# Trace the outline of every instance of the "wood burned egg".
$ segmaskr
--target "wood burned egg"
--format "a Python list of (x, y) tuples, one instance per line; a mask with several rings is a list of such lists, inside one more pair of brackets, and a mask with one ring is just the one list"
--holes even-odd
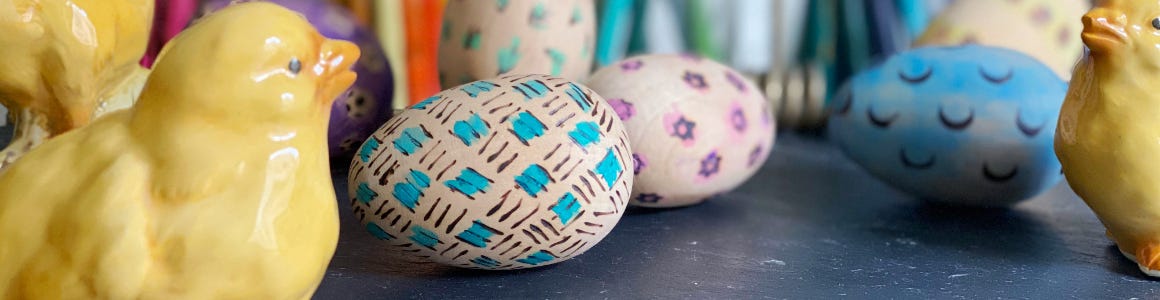
[(444, 89), (476, 80), (507, 74), (547, 74), (572, 80), (584, 80), (590, 73), (594, 55), (596, 19), (593, 0), (507, 0), (503, 1), (450, 1), (445, 10), (438, 52), (438, 64), (439, 76)]
[(625, 129), (612, 106), (585, 86), (547, 75), (511, 75), (474, 82), (449, 89), (412, 106), (385, 124), (363, 144), (352, 162), (349, 186), (354, 213), (369, 233), (390, 245), (390, 249), (427, 258), (440, 264), (477, 269), (521, 269), (557, 263), (585, 252), (604, 238), (620, 219), (628, 204), (632, 183), (632, 153)]
[(627, 59), (598, 70), (588, 82), (590, 87), (605, 98), (625, 123), (633, 146), (635, 182), (631, 205), (652, 207), (674, 207), (699, 203), (709, 197), (734, 189), (754, 174), (766, 159), (773, 144), (775, 124), (768, 103), (760, 91), (750, 82), (732, 69), (711, 60), (685, 55), (647, 55)]

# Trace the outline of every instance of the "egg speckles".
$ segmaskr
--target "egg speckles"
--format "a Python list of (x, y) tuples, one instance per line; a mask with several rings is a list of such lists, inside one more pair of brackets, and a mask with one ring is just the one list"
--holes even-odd
[(978, 46), (950, 48), (920, 48), (894, 56), (881, 65), (857, 75), (831, 104), (830, 135), (847, 155), (871, 173), (899, 189), (923, 199), (981, 206), (1005, 206), (1033, 197), (1060, 180), (1060, 165), (1053, 152), (1052, 143), (1057, 119), (1067, 86), (1047, 66), (1030, 57), (1011, 50)]
[(635, 181), (632, 204), (641, 206), (666, 207), (690, 205), (735, 188), (755, 173), (767, 157), (773, 145), (775, 125), (766, 101), (755, 86), (733, 70), (713, 61), (692, 56), (670, 55), (649, 55), (627, 59), (598, 70), (589, 81), (589, 86), (608, 99), (615, 112), (625, 123), (635, 150), (632, 156)]
[(519, 269), (553, 264), (581, 254), (599, 242), (612, 229), (625, 211), (633, 182), (633, 162), (627, 134), (613, 107), (586, 87), (563, 79), (544, 75), (513, 75), (473, 82), (444, 91), (409, 108), (384, 125), (362, 145), (352, 163), (349, 186), (353, 211), (369, 233), (389, 244), (393, 250), (417, 255), (445, 265), (479, 269)]
[(444, 13), (444, 21), (439, 49), (439, 76), (444, 88), (508, 73), (547, 74), (572, 80), (586, 79), (590, 70), (594, 53), (595, 16), (593, 0), (507, 0), (503, 1), (450, 1)]

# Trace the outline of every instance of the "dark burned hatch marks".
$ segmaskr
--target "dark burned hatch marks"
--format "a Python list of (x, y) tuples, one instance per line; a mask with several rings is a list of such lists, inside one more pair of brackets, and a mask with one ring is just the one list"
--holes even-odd
[(357, 217), (376, 226), (367, 230), (386, 232), (378, 236), (395, 249), (446, 264), (472, 268), (503, 269), (525, 268), (559, 262), (594, 245), (614, 224), (613, 219), (604, 217), (620, 212), (628, 201), (629, 193), (630, 177), (609, 170), (624, 170), (627, 134), (618, 124), (614, 112), (587, 88), (563, 80), (539, 75), (506, 76), (496, 81), (461, 86), (405, 111), (372, 136), (381, 146), (368, 147), (366, 159), (352, 163), (352, 185), (365, 184), (372, 189), (361, 194), (370, 199), (350, 198)]

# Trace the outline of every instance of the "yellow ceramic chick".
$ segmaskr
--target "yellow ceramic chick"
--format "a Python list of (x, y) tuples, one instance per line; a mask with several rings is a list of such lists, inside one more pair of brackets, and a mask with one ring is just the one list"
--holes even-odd
[(309, 298), (322, 279), (338, 242), (338, 209), (330, 176), (326, 134), (332, 100), (351, 85), (357, 76), (348, 69), (360, 54), (353, 43), (325, 39), (300, 15), (271, 3), (256, 2), (233, 5), (200, 21), (166, 45), (135, 107), (104, 116), (91, 124), (49, 140), (0, 173), (0, 297), (7, 299), (295, 299)]
[(1160, 82), (1160, 17), (1160, 7), (1155, 0), (1108, 0), (1094, 8), (1082, 18), (1084, 26), (1082, 38), (1090, 50), (1075, 68), (1069, 91), (1060, 115), (1055, 141), (1056, 152), (1063, 165), (1066, 178), (1073, 189), (1092, 208), (1124, 255), (1139, 263), (1140, 269), (1152, 276), (1160, 276), (1160, 95), (1155, 91)]
[(13, 141), (0, 154), (0, 170), (46, 139), (87, 124), (95, 117), (105, 112), (129, 106), (141, 89), (148, 72), (138, 64), (146, 49), (153, 17), (154, 0), (0, 0), (0, 94), (0, 104), (7, 108), (16, 132)]

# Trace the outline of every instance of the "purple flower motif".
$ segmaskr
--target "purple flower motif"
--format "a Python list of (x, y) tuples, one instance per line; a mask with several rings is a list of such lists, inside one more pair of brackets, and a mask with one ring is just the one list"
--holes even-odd
[(643, 66), (643, 62), (639, 60), (632, 60), (628, 61), (625, 61), (620, 64), (620, 68), (625, 72), (630, 72), (638, 70)]
[(704, 79), (704, 76), (698, 73), (686, 71), (683, 76), (683, 80), (691, 87), (695, 89), (703, 91), (708, 89), (708, 85)]
[(696, 124), (688, 120), (682, 116), (673, 124), (672, 131), (672, 135), (679, 138), (684, 141), (689, 141), (695, 139), (693, 132)]
[(744, 132), (747, 128), (747, 120), (745, 116), (744, 112), (739, 106), (735, 106), (730, 115), (730, 122), (736, 132)]
[(635, 105), (622, 99), (617, 98), (608, 100), (609, 105), (610, 104), (621, 120), (627, 120), (636, 114)]
[(763, 147), (759, 144), (752, 150), (749, 156), (747, 166), (751, 167), (755, 165), (761, 157), (761, 156), (763, 152)]
[(717, 174), (720, 170), (721, 158), (715, 150), (708, 154), (700, 163), (700, 170), (697, 174), (704, 178), (708, 178), (713, 176)]
[(726, 71), (725, 76), (728, 81), (740, 92), (744, 95), (748, 91), (744, 82), (738, 75), (731, 71)]
[(647, 167), (647, 163), (646, 159), (642, 156), (636, 153), (633, 153), (632, 158), (633, 156), (634, 164), (634, 175), (639, 175), (644, 168)]
[(692, 147), (695, 143), (695, 139), (698, 131), (695, 123), (688, 119), (679, 111), (673, 111), (663, 116), (663, 123), (666, 133), (681, 140), (684, 147)]
[(636, 198), (637, 201), (643, 203), (656, 203), (663, 199), (663, 197), (657, 194), (653, 193), (643, 194), (639, 194)]

